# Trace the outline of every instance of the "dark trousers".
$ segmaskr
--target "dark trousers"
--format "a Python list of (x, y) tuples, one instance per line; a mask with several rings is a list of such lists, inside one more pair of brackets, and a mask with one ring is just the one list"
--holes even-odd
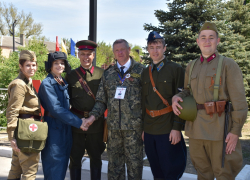
[(171, 144), (171, 141), (169, 141), (169, 134), (157, 135), (153, 135), (146, 133), (144, 133), (144, 139), (145, 151), (149, 161), (152, 173), (155, 179), (173, 180), (177, 180), (181, 178), (185, 169), (186, 165), (187, 155), (186, 146), (182, 134), (181, 136), (181, 140), (178, 144), (174, 145)]
[(81, 165), (82, 165), (81, 161), (86, 149), (90, 159), (90, 168), (93, 168), (100, 169), (102, 165), (101, 156), (101, 155), (105, 149), (105, 144), (103, 141), (103, 132), (99, 133), (79, 133), (73, 132), (73, 141), (70, 158), (70, 163), (69, 168), (72, 169), (81, 169)]

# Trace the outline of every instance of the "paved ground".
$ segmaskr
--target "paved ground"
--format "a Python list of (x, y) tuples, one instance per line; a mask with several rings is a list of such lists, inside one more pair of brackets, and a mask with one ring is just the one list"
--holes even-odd
[[(10, 168), (11, 162), (11, 158), (1, 157), (0, 158), (1, 167), (0, 170), (0, 180), (6, 180), (7, 178), (8, 173)], [(39, 163), (39, 167), (36, 180), (43, 180), (44, 178), (43, 174), (42, 167), (41, 163)], [(84, 179), (85, 180), (90, 180), (90, 172), (87, 170), (82, 170), (82, 180)], [(107, 180), (107, 175), (106, 173), (102, 173), (102, 178), (100, 179), (104, 180)], [(65, 180), (70, 180), (69, 172), (68, 170), (66, 176)]]

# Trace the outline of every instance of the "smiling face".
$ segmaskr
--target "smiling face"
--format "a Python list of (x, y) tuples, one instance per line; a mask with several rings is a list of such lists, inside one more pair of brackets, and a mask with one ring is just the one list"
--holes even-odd
[(26, 60), (22, 65), (20, 64), (19, 63), (19, 67), (22, 72), (26, 77), (28, 79), (33, 76), (34, 76), (34, 75), (37, 70), (37, 62), (31, 61)]
[(219, 44), (220, 40), (220, 38), (218, 38), (216, 32), (212, 30), (204, 30), (202, 31), (201, 31), (197, 40), (197, 43), (200, 49), (203, 56), (204, 57), (208, 57), (212, 55), (217, 49), (217, 45)]
[(164, 45), (159, 41), (154, 41), (156, 42), (148, 43), (147, 49), (151, 58), (152, 59), (154, 64), (156, 64), (162, 60), (164, 56), (164, 52), (166, 51), (166, 46), (162, 46)]
[(113, 52), (115, 57), (120, 65), (122, 65), (127, 64), (125, 63), (129, 60), (130, 56), (129, 58), (130, 51), (130, 47), (127, 47), (125, 43), (123, 41), (122, 43), (118, 43), (113, 45)]
[(81, 66), (86, 69), (89, 69), (91, 67), (93, 60), (95, 56), (95, 52), (92, 50), (81, 50), (78, 52), (78, 56), (80, 60)]
[(53, 61), (52, 67), (51, 70), (52, 74), (53, 73), (58, 77), (60, 77), (63, 72), (65, 68), (65, 61), (60, 59)]

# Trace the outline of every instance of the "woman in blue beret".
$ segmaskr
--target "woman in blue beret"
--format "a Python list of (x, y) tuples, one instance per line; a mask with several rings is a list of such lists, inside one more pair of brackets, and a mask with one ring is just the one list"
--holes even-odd
[(72, 69), (68, 63), (66, 54), (62, 52), (55, 52), (53, 53), (49, 53), (47, 62), (45, 62), (45, 69), (49, 74), (43, 81), (39, 89), (38, 95), (42, 105), (45, 110), (44, 116), (44, 120), (48, 123), (48, 136), (45, 147), (42, 151), (41, 154), (44, 176), (44, 180), (64, 180), (65, 178), (67, 168), (72, 144), (71, 126), (78, 128), (83, 128), (83, 121), (75, 115), (70, 112), (70, 107), (68, 91), (68, 86), (67, 82), (63, 79), (61, 75), (64, 71), (68, 72)]

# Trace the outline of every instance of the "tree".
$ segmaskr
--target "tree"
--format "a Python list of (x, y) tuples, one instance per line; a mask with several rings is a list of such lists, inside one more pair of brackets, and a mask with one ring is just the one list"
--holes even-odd
[(106, 43), (102, 41), (103, 42), (98, 42), (98, 47), (96, 49), (96, 65), (100, 67), (104, 64), (106, 64), (108, 66), (113, 62), (114, 58), (113, 49), (112, 51), (112, 46), (110, 44), (106, 44)]
[(248, 60), (250, 56), (250, 4), (243, 5), (245, 1), (241, 0), (220, 1), (208, 0), (188, 0), (184, 1), (176, 0), (171, 3), (168, 3), (169, 11), (157, 10), (154, 12), (161, 24), (157, 27), (153, 26), (150, 24), (145, 24), (144, 29), (148, 31), (154, 30), (163, 34), (167, 45), (166, 55), (168, 59), (175, 61), (185, 66), (189, 61), (199, 57), (200, 51), (197, 45), (196, 40), (199, 29), (204, 22), (209, 21), (216, 23), (221, 41), (217, 49), (223, 55), (234, 59), (239, 65), (243, 73), (247, 99), (250, 100), (250, 77), (248, 72), (250, 67), (249, 61)]
[(18, 9), (11, 3), (7, 5), (6, 3), (1, 3), (0, 1), (0, 33), (3, 35), (10, 35), (10, 31), (14, 32), (13, 31), (12, 25), (15, 20), (17, 20), (17, 33), (14, 34), (17, 36), (19, 36), (21, 34), (25, 34), (26, 38), (30, 37), (31, 36), (40, 36), (42, 33), (42, 24), (40, 23), (35, 23), (31, 13), (26, 14), (24, 11), (18, 11)]
[(196, 43), (197, 34), (202, 24), (206, 21), (211, 21), (217, 19), (221, 19), (222, 14), (220, 6), (221, 0), (175, 0), (171, 3), (166, 3), (170, 11), (155, 10), (155, 15), (160, 23), (158, 27), (152, 26), (152, 24), (144, 24), (144, 29), (147, 31), (156, 31), (164, 36), (167, 46), (165, 55), (169, 59), (180, 63), (184, 65), (189, 61), (198, 57), (200, 52)]
[(130, 55), (132, 56), (135, 61), (140, 62), (141, 62), (142, 50), (142, 48), (140, 46), (136, 45), (132, 46), (131, 44), (131, 51)]

